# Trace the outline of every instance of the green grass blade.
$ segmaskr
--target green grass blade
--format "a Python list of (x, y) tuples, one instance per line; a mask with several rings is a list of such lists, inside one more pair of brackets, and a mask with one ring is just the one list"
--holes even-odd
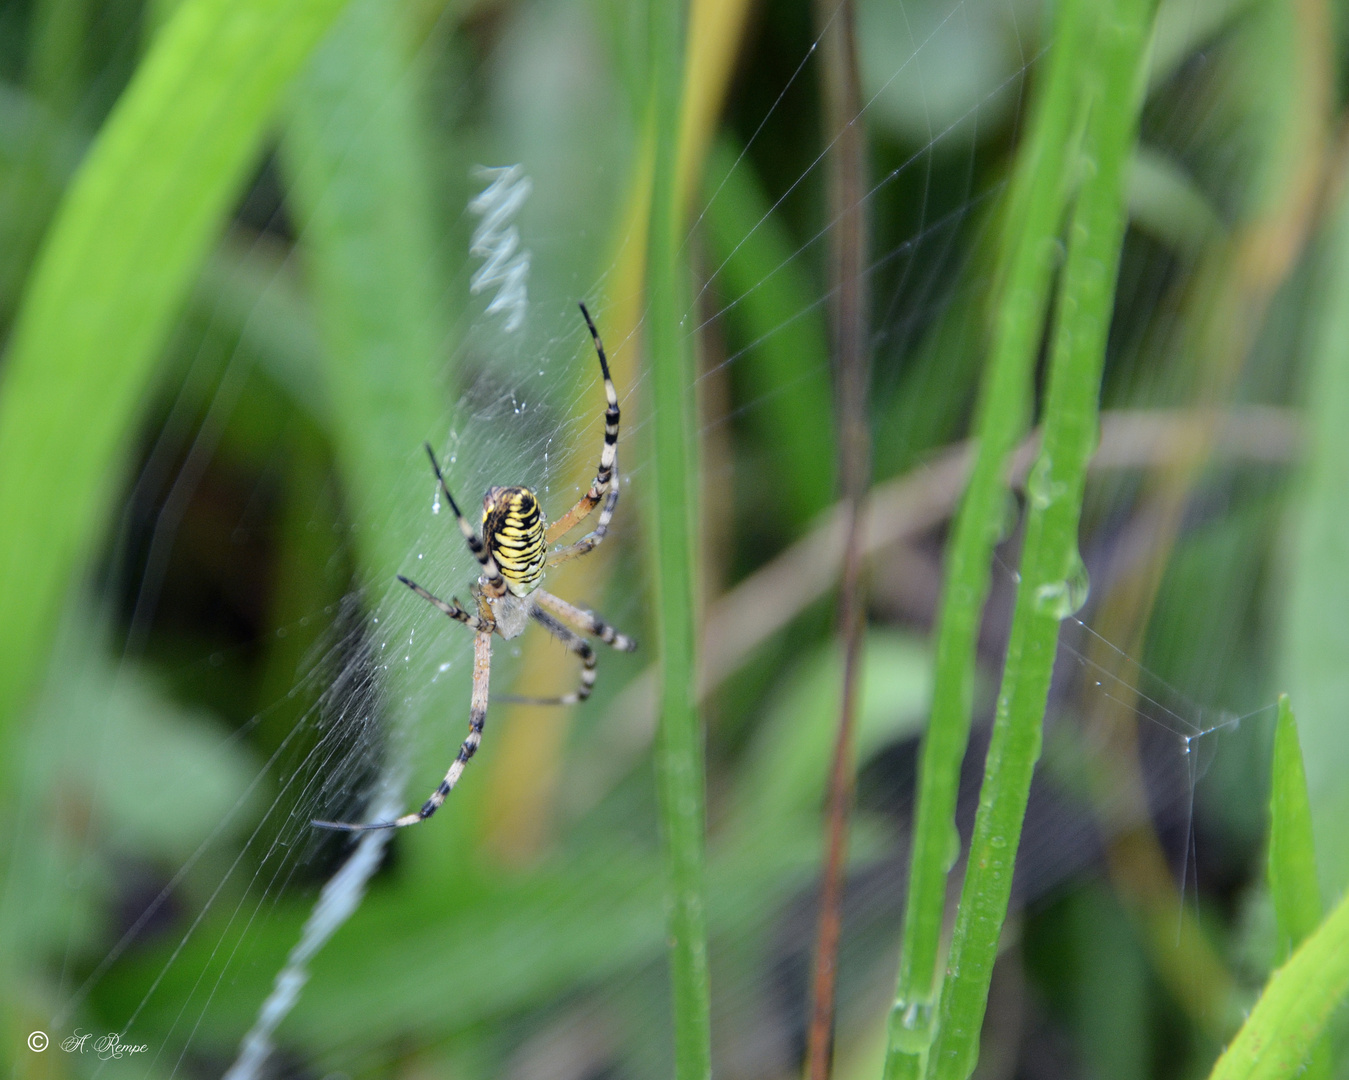
[(704, 902), (705, 785), (701, 735), (695, 692), (694, 560), (693, 556), (695, 468), (691, 455), (693, 367), (689, 344), (680, 325), (688, 290), (680, 246), (681, 218), (675, 182), (684, 53), (685, 14), (682, 0), (652, 0), (648, 10), (655, 151), (648, 240), (648, 334), (656, 502), (654, 510), (657, 621), (661, 668), (661, 710), (656, 753), (659, 806), (666, 858), (676, 1080), (701, 1080), (710, 1075), (710, 1010)]
[(1068, 251), (1059, 294), (1041, 452), (1028, 483), (1029, 508), (1016, 602), (1003, 679), (942, 997), (938, 1031), (928, 1063), (928, 1074), (948, 1080), (963, 1080), (973, 1071), (992, 972), (1005, 916), (1032, 774), (1040, 753), (1043, 716), (1052, 675), (1060, 623), (1085, 601), (1086, 580), (1076, 543), (1087, 464), (1097, 442), (1100, 383), (1124, 229), (1127, 171), (1135, 140), (1151, 4), (1146, 0), (1117, 0), (1098, 9), (1097, 45), (1084, 78), (1089, 114), (1079, 163), (1082, 179), (1071, 223)]
[[(1296, 720), (1287, 695), (1280, 695), (1274, 745), (1271, 782), (1268, 875), (1279, 938), (1279, 962), (1285, 961), (1296, 947), (1315, 930), (1322, 916), (1310, 806)], [(1325, 1040), (1314, 1042), (1309, 1061), (1302, 1075), (1308, 1080), (1330, 1076), (1331, 1048)]]
[(79, 563), (91, 552), (121, 487), (130, 444), (165, 341), (224, 217), (246, 178), (280, 94), (340, 10), (341, 0), (187, 0), (158, 38), (78, 172), (46, 241), (14, 329), (0, 390), (0, 521), (23, 524), (0, 533), (0, 724), (8, 725), (25, 700), (51, 642), (57, 607)]
[(1349, 991), (1349, 896), (1345, 896), (1322, 924), (1271, 978), (1253, 1011), (1211, 1072), (1209, 1080), (1282, 1080), (1303, 1074), (1305, 1064), (1333, 1012)]
[(441, 322), (426, 163), (413, 94), (415, 87), (397, 6), (392, 0), (356, 0), (296, 84), (284, 132), (283, 153), (301, 226), (301, 253), (315, 297), (326, 358), (331, 432), (355, 519), (379, 526), (358, 530), (354, 540), (367, 580), (379, 594), (404, 569), (425, 524), (428, 467), (421, 443), (436, 440), (449, 424), (439, 377), (448, 335)]
[(1318, 872), (1323, 898), (1339, 894), (1349, 881), (1349, 779), (1343, 764), (1349, 751), (1349, 727), (1344, 722), (1345, 685), (1349, 674), (1349, 621), (1343, 616), (1349, 603), (1349, 564), (1343, 556), (1349, 537), (1349, 503), (1344, 492), (1344, 463), (1349, 460), (1349, 199), (1342, 197), (1326, 225), (1318, 310), (1311, 327), (1308, 385), (1305, 392), (1306, 463), (1292, 511), (1291, 565), (1284, 618), (1283, 682), (1298, 704), (1299, 728), (1312, 815), (1319, 841)]
[(1322, 908), (1317, 876), (1310, 807), (1296, 721), (1286, 694), (1280, 696), (1274, 745), (1270, 807), (1270, 830), (1268, 864), (1269, 881), (1280, 934), (1280, 960), (1285, 959), (1299, 943), (1313, 931), (1321, 919)]
[(1066, 194), (1067, 159), (1080, 127), (1078, 82), (1084, 23), (1083, 4), (1067, 0), (1059, 6), (1045, 84), (1036, 104), (1030, 133), (1018, 158), (1006, 207), (993, 338), (976, 426), (978, 453), (948, 548), (944, 586), (937, 626), (936, 669), (930, 726), (923, 743), (916, 820), (897, 989), (891, 1013), (886, 1068), (887, 1080), (916, 1076), (934, 1033), (936, 974), (949, 870), (960, 848), (954, 822), (956, 794), (971, 721), (976, 639), (989, 586), (992, 550), (1003, 527), (1006, 505), (1005, 462), (1028, 426), (1034, 363), (1039, 346)]

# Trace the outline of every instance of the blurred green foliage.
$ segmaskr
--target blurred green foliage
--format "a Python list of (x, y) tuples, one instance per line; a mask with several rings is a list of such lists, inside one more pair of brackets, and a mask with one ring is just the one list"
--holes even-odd
[[(398, 587), (396, 571), (464, 596), (475, 567), (435, 504), (420, 444), (432, 441), (467, 509), (488, 483), (532, 483), (556, 517), (593, 475), (603, 405), (576, 300), (596, 309), (623, 397), (623, 499), (612, 537), (561, 590), (643, 639), (638, 656), (601, 655), (597, 695), (540, 752), (555, 784), (506, 767), (523, 713), (495, 706), (481, 752), (436, 820), (395, 838), (361, 908), (316, 958), (269, 1067), (273, 1076), (663, 1078), (674, 1060), (650, 699), (657, 618), (646, 536), (657, 518), (640, 233), (651, 170), (647, 5), (609, 0), (285, 0), (12, 0), (0, 6), (0, 328), (0, 1067), (20, 1077), (223, 1075), (347, 844), (309, 829), (311, 817), (360, 815), (378, 778), (395, 776), (410, 806), (441, 777), (466, 724), (468, 636)], [(1092, 582), (1087, 607), (1066, 622), (980, 1041), (980, 1076), (1140, 1078), (1205, 1075), (1294, 941), (1306, 938), (1241, 1040), (1281, 1038), (1272, 1013), (1330, 1018), (1323, 1069), (1345, 1075), (1338, 998), (1346, 863), (1349, 534), (1342, 489), (1349, 425), (1349, 240), (1343, 178), (1342, 26), (1317, 0), (1165, 0), (1157, 11), (1117, 289), (1085, 313), (1109, 328), (1100, 402), (1104, 418), (1161, 408), (1180, 432), (1089, 476), (1076, 541)], [(1025, 198), (1031, 102), (1048, 77), (1057, 7), (1026, 0), (858, 0), (870, 176), (874, 476), (930, 503), (876, 503), (871, 564), (855, 832), (844, 926), (836, 1056), (840, 1076), (880, 1076), (903, 915), (919, 743), (933, 695), (933, 634), (947, 525), (904, 533), (905, 514), (948, 523), (959, 499), (939, 456), (968, 434)], [(690, 274), (680, 329), (699, 367), (682, 385), (697, 412), (698, 542), (690, 591), (704, 607), (814, 534), (826, 553), (835, 474), (816, 27), (802, 0), (771, 0), (739, 22), (691, 7), (690, 78), (716, 102), (706, 158), (677, 164), (693, 198), (673, 256)], [(773, 596), (791, 616), (704, 700), (713, 1067), (719, 1076), (794, 1076), (803, 1049), (825, 774), (841, 675), (829, 609), (784, 581)], [(982, 624), (970, 623), (972, 742), (954, 789), (956, 826), (968, 845), (1016, 584), (1021, 509), (993, 472), (982, 526), (999, 536)], [(533, 187), (514, 224), (530, 257), (528, 321), (513, 335), (472, 290), (475, 166), (519, 163)], [(493, 694), (564, 659), (526, 640), (496, 646)], [(118, 1032), (148, 1053), (108, 1063), (58, 1047), (74, 1031)], [(1081, 177), (1064, 171), (1064, 207), (1043, 188), (1055, 279)], [(1045, 340), (1034, 319), (1024, 341), (1034, 423), (1046, 421)], [(992, 395), (980, 407), (1019, 436), (1026, 402)], [(537, 843), (503, 847), (492, 826), (523, 814)], [(1226, 411), (1255, 404), (1268, 422), (1233, 431)], [(1299, 707), (1273, 734), (1278, 690)], [(1310, 1042), (1279, 1042), (1290, 1070)], [(1336, 911), (1311, 937), (1308, 911)], [(1308, 893), (1313, 833), (1320, 894)], [(1272, 767), (1275, 829), (1265, 856)]]

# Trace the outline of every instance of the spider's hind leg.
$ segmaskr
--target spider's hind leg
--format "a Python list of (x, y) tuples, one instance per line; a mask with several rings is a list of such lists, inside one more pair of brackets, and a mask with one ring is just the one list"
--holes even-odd
[[(529, 705), (570, 705), (586, 700), (591, 694), (596, 679), (595, 654), (587, 641), (537, 606), (531, 612), (531, 617), (572, 652), (581, 658), (582, 666), (580, 685), (577, 691), (555, 697), (528, 697), (512, 695), (501, 695), (500, 700)], [(537, 589), (533, 595), (537, 597), (542, 591)]]

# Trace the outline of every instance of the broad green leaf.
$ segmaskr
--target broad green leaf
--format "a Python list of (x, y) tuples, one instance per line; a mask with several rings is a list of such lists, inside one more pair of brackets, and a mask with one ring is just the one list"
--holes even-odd
[(449, 334), (438, 300), (444, 294), (433, 242), (434, 228), (426, 173), (427, 157), (413, 90), (417, 86), (397, 6), (390, 0), (356, 0), (296, 85), (281, 145), (301, 225), (300, 251), (306, 278), (312, 286), (324, 350), (331, 430), (356, 519), (369, 525), (356, 539), (368, 582), (382, 590), (406, 564), (425, 525), (428, 468), (421, 444), (436, 443), (450, 424), (443, 379)]
[[(410, 703), (423, 715), (444, 715), (457, 691), (466, 702), (467, 681), (456, 676), (431, 687), (446, 647), (434, 644), (446, 631), (445, 619), (398, 584), (395, 574), (410, 570), (428, 528), (440, 538), (453, 524), (430, 516), (430, 471), (422, 443), (439, 447), (450, 420), (445, 377), (450, 348), (428, 181), (425, 134), (417, 106), (418, 81), (399, 7), (393, 0), (356, 0), (296, 84), (282, 137), (282, 160), (301, 228), (299, 260), (310, 288), (324, 357), (322, 399), (350, 514), (358, 526), (353, 538), (358, 567), (372, 608), (386, 598), (433, 632), (412, 631), (418, 643), (387, 669), (389, 700)], [(443, 772), (451, 750), (411, 774), (408, 800), (419, 804)], [(442, 825), (438, 844), (425, 836), (408, 841), (446, 851), (445, 832), (469, 827), (468, 805), (460, 798), (460, 811)], [(449, 647), (467, 648), (472, 637), (465, 633)], [(460, 541), (452, 550), (467, 562), (468, 552)]]
[(81, 561), (92, 552), (123, 483), (130, 446), (165, 340), (233, 200), (257, 159), (262, 138), (281, 92), (342, 7), (343, 0), (187, 0), (164, 28), (80, 168), (45, 242), (16, 323), (0, 386), (0, 521), (17, 524), (0, 536), (0, 725), (8, 726), (27, 697), (52, 640), (59, 603)]
[(1320, 926), (1269, 980), (1255, 1008), (1210, 1074), (1210, 1080), (1283, 1080), (1302, 1075), (1306, 1062), (1332, 1014), (1349, 992), (1349, 896), (1344, 897)]

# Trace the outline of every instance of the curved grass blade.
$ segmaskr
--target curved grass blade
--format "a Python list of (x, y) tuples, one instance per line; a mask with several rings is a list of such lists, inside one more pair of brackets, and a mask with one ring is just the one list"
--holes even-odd
[(1317, 930), (1270, 979), (1258, 1003), (1210, 1074), (1210, 1080), (1281, 1080), (1302, 1075), (1305, 1064), (1333, 1012), (1349, 991), (1349, 896), (1345, 896)]
[(74, 572), (94, 547), (121, 485), (130, 443), (172, 322), (250, 169), (281, 92), (340, 10), (343, 0), (186, 0), (156, 41), (79, 170), (51, 228), (16, 323), (0, 390), (0, 520), (8, 524), (0, 539), (0, 741), (23, 704), (51, 643), (57, 608)]

